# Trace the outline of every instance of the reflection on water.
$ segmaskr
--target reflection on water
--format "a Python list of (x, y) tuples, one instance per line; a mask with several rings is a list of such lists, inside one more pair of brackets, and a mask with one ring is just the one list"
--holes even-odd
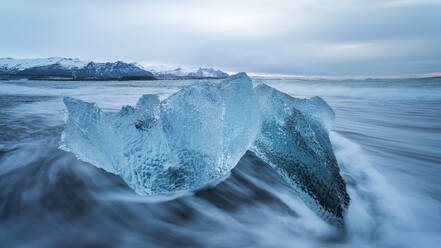
[(225, 181), (194, 193), (167, 200), (138, 196), (118, 177), (78, 160), (71, 154), (58, 149), (65, 111), (61, 96), (71, 96), (94, 102), (109, 111), (114, 111), (126, 104), (135, 104), (141, 94), (156, 93), (164, 98), (193, 81), (117, 82), (56, 82), (18, 81), (0, 82), (0, 241), (4, 247), (153, 247), (157, 246), (176, 247), (370, 247), (437, 247), (441, 240), (441, 186), (439, 182), (441, 170), (441, 82), (438, 78), (422, 80), (378, 80), (356, 81), (296, 80), (268, 80), (268, 84), (295, 96), (323, 96), (336, 111), (336, 121), (331, 137), (352, 201), (346, 219), (346, 232), (340, 232), (327, 225), (304, 205), (274, 171), (256, 160), (252, 153), (247, 153)]

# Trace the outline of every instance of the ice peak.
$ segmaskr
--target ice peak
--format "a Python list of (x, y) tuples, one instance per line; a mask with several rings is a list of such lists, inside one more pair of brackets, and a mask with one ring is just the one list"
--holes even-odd
[(160, 101), (158, 95), (152, 94), (147, 94), (142, 96), (141, 97), (136, 104), (136, 108), (139, 109), (145, 108), (150, 109), (151, 109), (155, 106), (159, 105)]

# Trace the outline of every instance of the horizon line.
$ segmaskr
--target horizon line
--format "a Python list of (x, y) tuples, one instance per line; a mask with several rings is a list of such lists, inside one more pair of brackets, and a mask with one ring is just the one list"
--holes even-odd
[[(245, 72), (251, 77), (274, 78), (282, 78), (305, 79), (330, 79), (334, 80), (351, 79), (405, 79), (420, 78), (424, 78), (441, 77), (441, 72), (436, 72), (416, 74), (390, 75), (384, 75), (374, 76), (372, 75), (368, 76), (364, 75), (360, 76), (346, 76), (324, 75), (314, 75), (292, 74), (269, 73), (251, 72)], [(228, 71), (224, 71), (230, 75), (238, 73), (239, 72)]]
[[(392, 75), (381, 75), (377, 76), (371, 75), (366, 75), (352, 76), (344, 75), (340, 76), (332, 75), (317, 75), (295, 74), (272, 73), (256, 72), (245, 72), (252, 77), (275, 78), (279, 78), (318, 79), (329, 79), (333, 80), (352, 79), (401, 79), (422, 78), (441, 77), (441, 72), (437, 72), (414, 74)], [(8, 56), (4, 57), (0, 57), (0, 59), (43, 59), (58, 58), (75, 59), (82, 60), (86, 62), (89, 61), (81, 58), (67, 57), (58, 56), (38, 57), (11, 57)], [(201, 65), (197, 66), (193, 65), (173, 65), (165, 63), (160, 64), (162, 65), (167, 66), (176, 66), (178, 67), (183, 66), (204, 68), (205, 67), (213, 67), (226, 73), (232, 75), (237, 73), (240, 71), (231, 71), (220, 69), (219, 67), (213, 66)], [(127, 63), (134, 63), (142, 65), (143, 67), (147, 67), (142, 63), (153, 63), (150, 65), (159, 65), (158, 63), (152, 62), (142, 61), (130, 62), (126, 62), (120, 59), (115, 60), (111, 60), (115, 62), (120, 61)], [(90, 60), (91, 63), (96, 61)]]

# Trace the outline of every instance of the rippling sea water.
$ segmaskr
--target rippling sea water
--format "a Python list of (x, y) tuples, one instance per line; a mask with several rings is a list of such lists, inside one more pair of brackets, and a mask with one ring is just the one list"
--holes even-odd
[(96, 103), (108, 111), (117, 111), (122, 105), (134, 105), (142, 94), (155, 93), (164, 98), (183, 87), (198, 81), (69, 82), (28, 81), (24, 80), (0, 82), (0, 241), (1, 247), (321, 247), (441, 247), (441, 78), (427, 79), (385, 80), (336, 80), (254, 79), (255, 84), (263, 81), (276, 88), (296, 97), (322, 96), (336, 111), (336, 121), (330, 137), (351, 199), (344, 232), (335, 230), (311, 212), (274, 171), (247, 152), (227, 179), (219, 183), (193, 193), (169, 199), (138, 196), (118, 177), (77, 159), (70, 153), (58, 149), (66, 111), (62, 102), (62, 96), (70, 96)]

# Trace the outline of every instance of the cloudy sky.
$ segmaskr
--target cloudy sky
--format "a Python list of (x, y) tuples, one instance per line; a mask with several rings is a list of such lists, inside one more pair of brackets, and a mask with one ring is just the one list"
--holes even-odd
[(15, 57), (19, 58), (61, 56), (100, 61), (124, 60), (160, 64), (214, 66), (231, 72), (242, 71), (275, 74), (346, 76), (382, 76), (427, 74), (441, 71), (441, 0), (383, 0), (261, 0), (224, 0), (220, 1), (200, 0), (163, 0), (159, 1), (123, 0), (1, 0), (0, 11), (0, 57)]

